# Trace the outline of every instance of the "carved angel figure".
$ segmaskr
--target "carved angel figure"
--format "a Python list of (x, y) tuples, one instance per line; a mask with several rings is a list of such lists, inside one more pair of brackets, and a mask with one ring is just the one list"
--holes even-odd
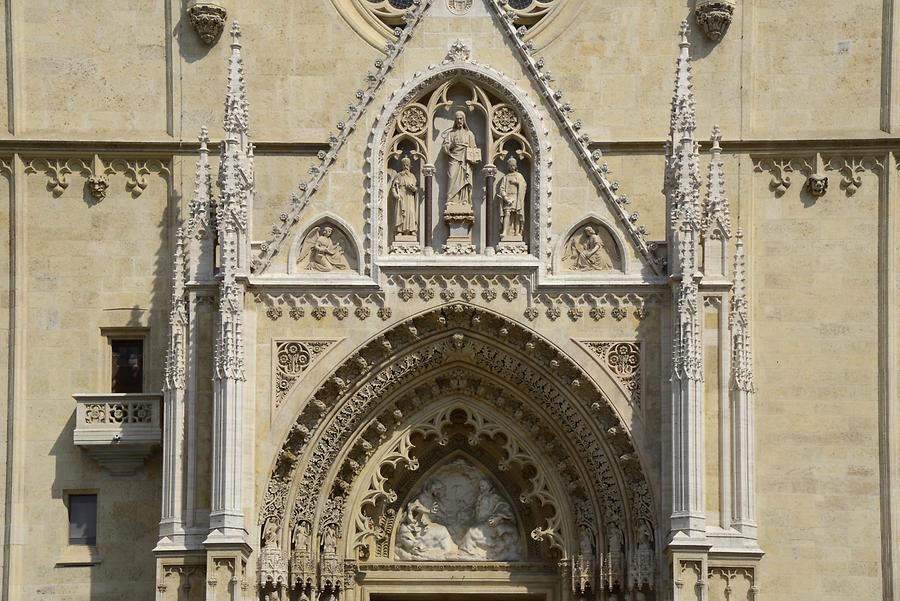
[(565, 249), (563, 260), (568, 261), (572, 269), (580, 271), (600, 271), (614, 268), (613, 257), (617, 256), (616, 249), (607, 246), (593, 226), (587, 226), (580, 235), (574, 236)]
[(394, 217), (394, 227), (396, 235), (403, 236), (416, 237), (418, 230), (418, 183), (415, 175), (411, 170), (411, 160), (405, 157), (401, 161), (402, 170), (394, 176), (390, 186), (390, 196), (393, 203)]
[(306, 269), (311, 271), (328, 272), (335, 270), (347, 270), (348, 266), (344, 254), (344, 250), (340, 243), (332, 239), (333, 228), (326, 226), (320, 229), (313, 228), (304, 241), (297, 260), (301, 264), (308, 259)]

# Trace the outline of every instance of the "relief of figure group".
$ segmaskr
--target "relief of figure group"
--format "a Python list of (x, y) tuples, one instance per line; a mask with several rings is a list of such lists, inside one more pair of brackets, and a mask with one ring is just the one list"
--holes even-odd
[(466, 81), (456, 81), (442, 86), (399, 110), (387, 140), (384, 183), (388, 220), (388, 249), (390, 253), (448, 253), (453, 254), (491, 253), (527, 254), (530, 233), (526, 224), (531, 191), (532, 147), (519, 114), (494, 94)]

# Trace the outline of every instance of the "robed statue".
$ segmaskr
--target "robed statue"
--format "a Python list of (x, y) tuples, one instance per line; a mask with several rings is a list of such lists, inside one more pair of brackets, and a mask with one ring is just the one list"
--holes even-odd
[(401, 171), (395, 175), (390, 185), (390, 197), (393, 209), (395, 235), (399, 238), (410, 238), (414, 240), (418, 233), (418, 183), (415, 175), (411, 170), (411, 160), (405, 156), (401, 161)]
[(454, 126), (443, 134), (442, 150), (448, 157), (448, 183), (447, 206), (461, 206), (471, 209), (472, 205), (473, 179), (473, 165), (481, 162), (481, 151), (477, 146), (474, 134), (467, 126), (465, 112), (457, 111), (454, 117)]
[(614, 257), (617, 257), (617, 251), (613, 248), (608, 247), (595, 228), (591, 226), (586, 226), (580, 235), (575, 235), (568, 244), (563, 257), (563, 261), (569, 261), (570, 268), (577, 271), (601, 271), (615, 268), (614, 263)]
[(523, 237), (525, 218), (525, 202), (527, 186), (526, 180), (518, 170), (516, 159), (510, 158), (507, 162), (508, 171), (497, 182), (495, 186), (495, 198), (499, 200), (501, 209), (501, 241), (521, 241)]

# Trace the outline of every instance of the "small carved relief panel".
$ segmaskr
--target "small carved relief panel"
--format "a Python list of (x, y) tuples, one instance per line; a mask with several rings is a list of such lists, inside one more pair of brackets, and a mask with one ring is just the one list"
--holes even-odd
[(307, 340), (303, 341), (275, 341), (274, 375), (275, 407), (280, 407), (301, 376), (335, 341), (331, 340)]
[(641, 347), (639, 342), (615, 342), (583, 341), (582, 344), (590, 350), (604, 367), (613, 375), (636, 407), (641, 407)]
[(570, 235), (565, 243), (561, 259), (561, 267), (562, 271), (579, 272), (623, 271), (623, 262), (620, 250), (608, 228), (598, 221), (593, 220), (576, 228)]
[(358, 271), (358, 258), (355, 245), (350, 236), (343, 228), (335, 223), (326, 220), (311, 228), (304, 234), (290, 266), (293, 273), (302, 274), (330, 273), (339, 274), (352, 274)]
[(462, 560), (467, 561), (513, 561), (521, 559), (522, 542), (510, 502), (501, 495), (493, 481), (467, 461), (460, 459), (445, 466), (429, 477), (415, 493), (405, 509), (405, 515), (398, 527), (395, 554), (399, 560), (426, 561)]

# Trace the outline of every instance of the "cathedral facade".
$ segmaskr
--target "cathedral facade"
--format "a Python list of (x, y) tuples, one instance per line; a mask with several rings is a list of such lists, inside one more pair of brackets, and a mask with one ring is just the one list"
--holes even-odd
[(892, 0), (750, 2), (746, 0), (438, 0), (96, 1), (89, 7), (51, 1), (27, 5), (12, 0), (5, 10), (5, 106), (0, 144), (4, 286), (3, 477), (2, 598), (24, 600), (287, 601), (589, 601), (900, 600), (900, 453), (898, 319), (900, 61), (893, 43), (900, 15)]

